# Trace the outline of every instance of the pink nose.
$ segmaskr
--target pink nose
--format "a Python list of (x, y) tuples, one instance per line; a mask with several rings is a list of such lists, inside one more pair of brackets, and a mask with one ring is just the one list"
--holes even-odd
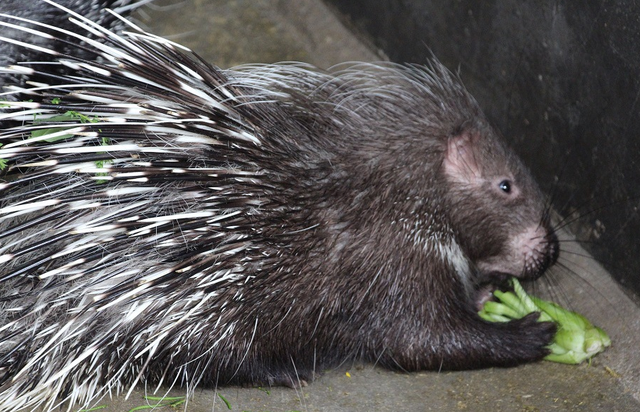
[(524, 269), (523, 277), (533, 279), (540, 277), (546, 270), (556, 262), (559, 255), (559, 243), (556, 235), (550, 228), (543, 226), (539, 226), (526, 231), (523, 235), (518, 237), (518, 241), (516, 247), (525, 254), (524, 263)]

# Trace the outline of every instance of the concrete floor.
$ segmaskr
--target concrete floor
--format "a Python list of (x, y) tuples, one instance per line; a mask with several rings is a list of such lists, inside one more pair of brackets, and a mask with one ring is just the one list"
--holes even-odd
[[(428, 372), (407, 374), (394, 373), (372, 365), (346, 365), (331, 371), (301, 390), (274, 387), (268, 391), (256, 388), (223, 387), (218, 390), (198, 390), (186, 409), (191, 412), (232, 410), (237, 411), (354, 411), (640, 411), (640, 311), (599, 266), (572, 242), (563, 242), (562, 264), (576, 273), (557, 268), (537, 285), (535, 294), (555, 298), (562, 304), (582, 313), (610, 334), (613, 344), (609, 350), (594, 359), (590, 365), (570, 366), (544, 362), (511, 369), (491, 369), (467, 372), (443, 373)], [(373, 51), (350, 33), (320, 0), (185, 0), (172, 7), (145, 8), (139, 16), (139, 21), (156, 34), (167, 36), (194, 49), (206, 59), (222, 67), (248, 62), (305, 61), (323, 67), (350, 60), (379, 60), (385, 57)], [(126, 411), (146, 403), (142, 387), (128, 398), (105, 399), (98, 404), (106, 405), (105, 411)], [(178, 396), (184, 393), (175, 388), (168, 394)], [(218, 395), (230, 402), (228, 407)], [(553, 290), (545, 291), (552, 284)]]

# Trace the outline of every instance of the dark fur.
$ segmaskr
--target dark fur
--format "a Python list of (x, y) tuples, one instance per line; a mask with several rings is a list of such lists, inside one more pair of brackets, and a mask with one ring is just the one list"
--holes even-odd
[[(536, 322), (536, 315), (504, 324), (484, 322), (476, 313), (481, 287), (510, 275), (537, 279), (557, 258), (558, 244), (549, 226), (546, 202), (525, 168), (492, 129), (459, 81), (436, 61), (428, 68), (366, 65), (330, 74), (303, 67), (276, 66), (220, 71), (178, 48), (146, 46), (141, 67), (124, 61), (120, 67), (110, 66), (111, 78), (82, 71), (79, 75), (125, 87), (117, 90), (84, 88), (83, 94), (97, 94), (121, 102), (138, 102), (152, 114), (176, 120), (171, 133), (159, 133), (136, 123), (77, 123), (87, 131), (108, 137), (114, 146), (132, 140), (144, 145), (167, 145), (166, 153), (118, 152), (97, 148), (94, 153), (60, 154), (40, 142), (9, 159), (11, 167), (4, 172), (0, 207), (10, 207), (26, 197), (62, 198), (54, 189), (82, 181), (82, 185), (63, 193), (63, 203), (0, 222), (0, 237), (14, 258), (0, 268), (0, 298), (5, 311), (3, 323), (16, 322), (0, 334), (0, 375), (5, 393), (43, 384), (45, 372), (14, 382), (12, 378), (53, 335), (44, 332), (52, 324), (83, 328), (79, 338), (68, 342), (49, 358), (38, 359), (33, 370), (57, 371), (89, 349), (102, 361), (93, 367), (87, 359), (64, 376), (58, 396), (91, 379), (112, 387), (131, 384), (142, 370), (142, 380), (214, 385), (229, 383), (295, 384), (312, 379), (317, 372), (347, 359), (362, 359), (400, 370), (457, 369), (513, 365), (542, 359), (555, 330), (552, 324)], [(86, 233), (77, 233), (84, 223), (150, 197), (154, 201), (108, 220), (120, 229), (112, 240), (58, 258), (54, 255), (73, 242), (92, 242)], [(29, 96), (48, 110), (120, 115), (110, 104), (91, 103), (60, 88)], [(512, 253), (508, 246), (526, 227), (544, 227), (535, 259), (517, 271), (501, 270)], [(72, 162), (123, 159), (105, 168), (113, 180), (97, 181), (80, 168), (71, 174), (55, 174), (60, 166), (19, 166), (44, 159)], [(135, 219), (212, 209), (220, 219), (208, 224), (204, 218), (169, 220), (145, 235), (131, 235), (144, 224)], [(180, 85), (175, 60), (203, 76), (188, 82), (228, 108), (223, 112)], [(2, 144), (20, 141), (39, 125), (23, 124), (0, 134)], [(181, 146), (175, 139), (187, 131), (200, 133), (221, 143)], [(144, 195), (106, 196), (106, 190), (141, 186), (163, 189)], [(38, 276), (81, 257), (86, 262), (74, 267), (81, 275)], [(145, 281), (146, 288), (113, 306), (117, 299), (138, 288), (145, 276), (161, 267), (168, 270), (164, 275)], [(158, 233), (171, 233), (172, 248), (143, 243)], [(98, 208), (72, 210), (66, 201), (82, 199), (102, 202)], [(136, 358), (142, 349), (156, 341), (166, 325), (170, 327), (154, 353)], [(200, 122), (177, 123), (201, 115), (216, 122), (217, 130), (202, 129)], [(120, 76), (121, 71), (138, 74), (164, 86), (160, 88)], [(136, 303), (150, 303), (139, 315), (125, 322), (127, 311)], [(116, 174), (138, 170), (149, 180), (141, 183)], [(81, 303), (102, 281), (108, 284), (94, 301)], [(502, 193), (497, 185), (507, 177), (514, 190)], [(240, 130), (258, 138), (258, 144), (237, 137)], [(127, 270), (137, 271), (127, 278), (110, 278)], [(94, 392), (71, 399), (92, 399)], [(189, 170), (175, 175), (166, 168)], [(229, 272), (233, 278), (215, 282)], [(63, 103), (50, 104), (59, 95)]]

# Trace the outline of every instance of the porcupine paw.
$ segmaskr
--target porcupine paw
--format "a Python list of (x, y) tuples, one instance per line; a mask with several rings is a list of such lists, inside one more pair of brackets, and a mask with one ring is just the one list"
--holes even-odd
[(508, 355), (504, 360), (504, 365), (512, 365), (540, 360), (550, 353), (548, 346), (551, 342), (557, 330), (556, 324), (549, 322), (538, 322), (539, 313), (532, 313), (518, 320), (514, 320), (504, 324), (505, 332), (509, 335), (502, 339), (505, 351), (501, 352)]

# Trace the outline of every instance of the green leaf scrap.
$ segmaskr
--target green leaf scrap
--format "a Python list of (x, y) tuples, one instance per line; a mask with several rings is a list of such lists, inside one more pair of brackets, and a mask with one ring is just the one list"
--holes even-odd
[(600, 328), (595, 326), (580, 314), (567, 310), (556, 304), (528, 295), (517, 280), (513, 277), (510, 282), (514, 290), (505, 292), (497, 290), (494, 294), (496, 301), (487, 301), (478, 315), (489, 322), (505, 322), (523, 317), (533, 312), (540, 312), (539, 322), (555, 322), (559, 329), (549, 347), (551, 353), (544, 359), (550, 361), (569, 364), (578, 364), (605, 350), (611, 343), (609, 336)]

